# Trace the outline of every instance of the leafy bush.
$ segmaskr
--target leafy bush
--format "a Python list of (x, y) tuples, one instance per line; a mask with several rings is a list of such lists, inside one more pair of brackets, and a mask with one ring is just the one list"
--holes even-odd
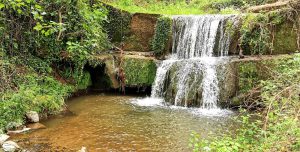
[(38, 75), (34, 73), (26, 74), (22, 81), (23, 82), (18, 82), (19, 87), (18, 91), (7, 91), (3, 94), (1, 99), (0, 97), (0, 128), (4, 128), (9, 122), (23, 121), (23, 117), (26, 111), (33, 110), (42, 113), (47, 113), (51, 114), (61, 110), (64, 103), (64, 98), (68, 96), (73, 90), (73, 87), (66, 85), (64, 85), (59, 82), (48, 76), (42, 75)]

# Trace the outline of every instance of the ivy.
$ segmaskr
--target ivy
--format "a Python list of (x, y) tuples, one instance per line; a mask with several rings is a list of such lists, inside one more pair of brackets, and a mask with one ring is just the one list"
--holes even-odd
[(158, 18), (155, 29), (155, 34), (151, 42), (151, 50), (157, 55), (162, 55), (167, 48), (167, 44), (169, 40), (171, 31), (172, 23), (172, 19), (169, 17), (164, 16), (159, 18)]

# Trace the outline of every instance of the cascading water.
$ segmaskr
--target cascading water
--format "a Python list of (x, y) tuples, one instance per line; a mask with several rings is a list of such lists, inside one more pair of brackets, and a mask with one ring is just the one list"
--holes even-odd
[(226, 30), (226, 24), (229, 20), (233, 20), (235, 16), (233, 15), (206, 15), (202, 16), (173, 16), (173, 44), (172, 55), (169, 59), (162, 62), (157, 71), (155, 83), (154, 81), (151, 97), (154, 98), (163, 98), (168, 102), (177, 106), (183, 106), (187, 107), (192, 106), (198, 106), (202, 109), (211, 110), (216, 109), (220, 94), (219, 81), (219, 75), (222, 75), (222, 64), (226, 63), (226, 57), (228, 53), (230, 42), (230, 36)]

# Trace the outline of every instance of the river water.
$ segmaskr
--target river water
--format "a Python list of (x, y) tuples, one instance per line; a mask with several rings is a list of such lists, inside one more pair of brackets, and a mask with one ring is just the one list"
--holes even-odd
[(200, 134), (202, 138), (207, 139), (214, 137), (219, 136), (223, 133), (229, 133), (234, 131), (237, 124), (231, 119), (235, 114), (233, 113), (220, 116), (205, 116), (197, 113), (192, 109), (150, 105), (144, 106), (136, 103), (138, 97), (134, 96), (119, 96), (108, 94), (102, 94), (98, 95), (87, 95), (71, 99), (67, 102), (69, 113), (59, 115), (41, 122), (48, 128), (30, 132), (25, 134), (14, 135), (12, 140), (16, 140), (23, 148), (34, 151), (79, 151), (84, 145), (90, 152), (99, 151), (99, 152), (106, 151), (112, 152), (123, 151), (150, 151), (173, 152), (191, 151), (188, 145), (191, 133), (195, 131)]

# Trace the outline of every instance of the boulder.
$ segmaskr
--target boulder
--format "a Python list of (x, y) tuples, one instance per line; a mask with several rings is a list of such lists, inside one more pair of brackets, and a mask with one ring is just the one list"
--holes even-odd
[(1, 145), (11, 136), (9, 136), (5, 134), (1, 134), (0, 137), (0, 143)]
[(29, 122), (31, 122), (35, 123), (39, 122), (39, 116), (37, 112), (34, 111), (30, 111), (26, 113), (26, 117)]
[(12, 141), (7, 141), (3, 143), (2, 146), (3, 150), (6, 152), (14, 152), (18, 150), (19, 148), (20, 150), (20, 146), (16, 143)]

